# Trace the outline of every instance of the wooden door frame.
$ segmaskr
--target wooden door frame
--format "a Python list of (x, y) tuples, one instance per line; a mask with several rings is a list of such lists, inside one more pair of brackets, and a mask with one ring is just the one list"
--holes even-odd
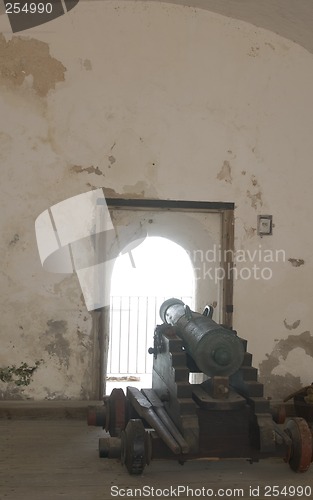
[[(233, 266), (234, 244), (234, 211), (235, 205), (231, 202), (218, 202), (196, 201), (176, 200), (124, 198), (106, 198), (106, 202), (109, 209), (148, 209), (196, 211), (210, 213), (220, 213), (222, 222), (221, 229), (221, 249), (225, 258), (222, 263), (224, 270), (221, 293), (223, 298), (222, 319), (222, 324), (232, 329), (233, 307), (233, 274), (231, 270)], [(101, 400), (105, 392), (105, 378), (107, 369), (108, 337), (105, 333), (109, 331), (109, 308), (102, 308), (100, 311), (101, 318), (98, 322), (98, 335), (100, 351), (99, 355), (100, 381), (96, 385), (99, 389), (99, 397)]]

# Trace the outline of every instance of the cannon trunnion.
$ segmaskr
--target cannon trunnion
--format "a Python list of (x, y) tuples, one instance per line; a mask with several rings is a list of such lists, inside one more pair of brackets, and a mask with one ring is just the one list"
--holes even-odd
[[(247, 342), (237, 336), (235, 332), (215, 323), (212, 318), (212, 310), (208, 305), (202, 315), (192, 311), (179, 299), (169, 299), (162, 304), (160, 314), (163, 324), (156, 327), (154, 335), (154, 346), (148, 350), (154, 356), (152, 379), (152, 389), (141, 389), (128, 386), (126, 397), (122, 389), (114, 389), (102, 409), (91, 410), (88, 417), (90, 424), (103, 426), (111, 436), (99, 439), (99, 453), (101, 457), (120, 458), (130, 474), (141, 474), (152, 459), (174, 459), (182, 463), (194, 458), (245, 458), (252, 462), (269, 457), (282, 457), (295, 472), (305, 472), (313, 459), (311, 430), (303, 418), (292, 418), (284, 425), (283, 411), (273, 412), (268, 401), (263, 396), (263, 385), (257, 381), (257, 370), (252, 365), (252, 355), (247, 352)], [(190, 383), (190, 373), (202, 373), (207, 376), (205, 381), (200, 383)]]

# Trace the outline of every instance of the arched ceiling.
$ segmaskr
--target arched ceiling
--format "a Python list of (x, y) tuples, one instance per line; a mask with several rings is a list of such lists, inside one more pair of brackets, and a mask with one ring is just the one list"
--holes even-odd
[[(313, 54), (313, 0), (162, 0), (162, 2), (199, 8), (210, 11), (250, 23), (258, 27), (264, 28), (293, 41), (301, 45)], [(4, 14), (4, 0), (0, 0), (0, 15)], [(141, 1), (158, 2), (161, 0), (142, 0)], [(132, 0), (122, 0), (127, 2)], [(106, 0), (97, 0), (100, 1), (108, 1)]]
[[(196, 7), (250, 23), (258, 27), (264, 28), (293, 41), (301, 45), (313, 54), (313, 0), (161, 0), (165, 3), (168, 3)], [(144, 0), (142, 1), (157, 2), (160, 0)]]

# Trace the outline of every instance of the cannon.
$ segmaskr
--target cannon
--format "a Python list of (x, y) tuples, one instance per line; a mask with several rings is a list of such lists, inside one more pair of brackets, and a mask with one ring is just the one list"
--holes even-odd
[[(213, 308), (206, 306), (203, 314), (192, 312), (188, 306), (178, 299), (169, 299), (163, 303), (160, 309), (160, 316), (164, 323), (176, 326), (177, 335), (183, 340), (185, 349), (194, 361), (198, 368), (207, 376), (230, 375), (236, 372), (241, 365), (244, 357), (244, 350), (243, 345), (239, 338), (231, 331), (224, 328), (216, 323), (212, 318)], [(150, 350), (151, 353), (155, 351)]]
[[(300, 417), (290, 418), (286, 424), (283, 410), (275, 411), (263, 394), (263, 386), (257, 379), (258, 371), (252, 365), (252, 356), (247, 350), (247, 341), (239, 337), (235, 331), (217, 323), (212, 319), (213, 308), (207, 305), (202, 314), (193, 311), (179, 299), (170, 298), (161, 305), (160, 314), (163, 323), (155, 328), (152, 347), (148, 350), (153, 357), (152, 388), (139, 390), (134, 387), (127, 387), (126, 396), (122, 389), (114, 389), (101, 407), (89, 411), (88, 424), (102, 426), (110, 435), (99, 439), (99, 457), (120, 459), (130, 474), (141, 474), (148, 463), (155, 459), (173, 459), (182, 464), (191, 459), (219, 459), (226, 458), (247, 459), (252, 463), (268, 457), (281, 457), (296, 472), (306, 472), (313, 460), (312, 441), (312, 432), (305, 419)], [(192, 374), (202, 374), (200, 383), (192, 382), (197, 376)]]

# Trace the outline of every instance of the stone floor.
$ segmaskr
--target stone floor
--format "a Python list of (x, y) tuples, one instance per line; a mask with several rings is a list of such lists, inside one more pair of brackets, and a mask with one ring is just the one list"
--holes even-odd
[[(165, 461), (155, 461), (146, 467), (142, 476), (130, 476), (117, 460), (98, 459), (98, 438), (105, 436), (101, 428), (88, 427), (83, 419), (67, 417), (48, 419), (30, 417), (26, 419), (13, 417), (0, 419), (0, 500), (101, 500), (113, 498), (138, 498), (142, 497), (159, 498), (192, 498), (192, 494), (201, 498), (217, 497), (226, 498), (304, 498), (313, 496), (313, 465), (307, 473), (295, 475), (283, 461), (276, 459), (270, 459), (251, 465), (247, 461), (239, 460), (209, 461), (191, 461), (182, 466), (175, 462)], [(289, 496), (283, 494), (285, 486), (298, 488), (298, 493), (302, 493), (300, 487), (307, 488), (308, 496), (297, 494), (297, 490), (289, 489)], [(273, 490), (273, 486), (279, 487)]]

